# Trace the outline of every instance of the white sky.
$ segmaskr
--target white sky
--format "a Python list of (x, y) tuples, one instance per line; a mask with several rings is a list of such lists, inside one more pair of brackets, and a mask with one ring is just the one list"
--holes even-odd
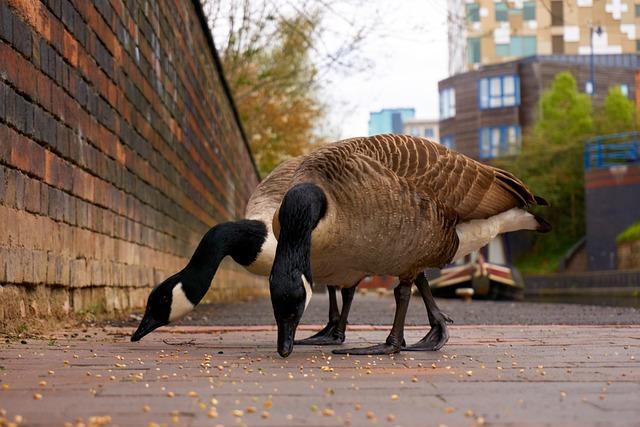
[[(366, 19), (378, 9), (385, 37), (371, 37), (361, 55), (373, 62), (368, 73), (348, 76), (340, 75), (331, 75), (324, 95), (329, 107), (327, 132), (333, 137), (340, 138), (367, 135), (369, 112), (384, 108), (415, 107), (417, 118), (438, 118), (438, 101), (437, 82), (447, 76), (447, 45), (446, 0), (370, 0), (367, 7), (362, 10), (360, 19)], [(341, 25), (335, 21), (335, 26)]]

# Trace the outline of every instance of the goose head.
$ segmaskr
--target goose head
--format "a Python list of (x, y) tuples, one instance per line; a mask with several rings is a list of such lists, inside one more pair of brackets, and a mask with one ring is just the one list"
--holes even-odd
[(271, 281), (271, 299), (278, 330), (277, 345), (278, 352), (282, 357), (286, 357), (290, 355), (293, 349), (293, 344), (296, 330), (299, 324), (300, 320), (312, 297), (312, 288), (309, 280), (304, 273), (295, 270), (290, 274), (284, 274)]
[(137, 329), (131, 337), (131, 341), (138, 341), (151, 332), (160, 327), (179, 319), (194, 309), (199, 301), (193, 295), (189, 296), (183, 283), (189, 280), (195, 280), (187, 274), (180, 272), (162, 282), (153, 289), (148, 298), (145, 313)]
[(270, 277), (270, 294), (278, 331), (277, 351), (283, 357), (289, 356), (293, 349), (293, 343), (296, 330), (302, 316), (311, 299), (312, 293), (312, 281), (310, 255), (311, 247), (311, 233), (326, 213), (327, 201), (325, 194), (318, 186), (310, 183), (294, 185), (285, 195), (277, 215), (277, 223), (274, 229), (279, 230), (279, 238), (274, 261)]
[(195, 308), (205, 295), (217, 270), (222, 259), (228, 255), (241, 265), (248, 267), (255, 262), (262, 249), (267, 236), (267, 229), (264, 222), (252, 220), (242, 220), (218, 224), (212, 228), (204, 235), (189, 262), (185, 268), (156, 286), (151, 292), (148, 298), (145, 313), (138, 328), (131, 337), (131, 341), (138, 341), (157, 328), (178, 320)]

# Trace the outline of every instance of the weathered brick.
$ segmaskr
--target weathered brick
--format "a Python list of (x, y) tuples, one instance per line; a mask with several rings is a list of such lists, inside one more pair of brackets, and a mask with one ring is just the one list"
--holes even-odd
[(24, 22), (17, 16), (13, 14), (12, 18), (13, 30), (13, 41), (15, 46), (19, 52), (27, 58), (31, 58), (32, 44), (32, 40), (31, 31), (28, 25)]
[(39, 213), (45, 215), (47, 215), (49, 210), (49, 188), (46, 183), (41, 183), (40, 186), (40, 209)]
[(0, 283), (5, 283), (7, 282), (6, 273), (6, 269), (8, 258), (8, 252), (6, 248), (0, 246)]
[(21, 257), (20, 262), (22, 270), (22, 278), (23, 282), (28, 283), (34, 283), (34, 266), (33, 251), (26, 249), (21, 249)]
[(25, 196), (25, 207), (27, 211), (34, 213), (40, 213), (40, 204), (41, 200), (40, 189), (40, 182), (34, 179), (28, 178), (26, 179)]
[(6, 177), (5, 170), (6, 170), (4, 166), (0, 165), (0, 204), (4, 204), (6, 193)]
[(6, 99), (8, 87), (3, 83), (5, 82), (0, 81), (0, 119), (5, 120), (6, 120), (6, 104), (7, 100)]
[(15, 176), (15, 207), (20, 210), (24, 210), (25, 204), (25, 188), (26, 184), (25, 180), (26, 176), (19, 172), (17, 172)]
[(0, 123), (0, 160), (4, 162), (9, 162), (10, 160), (12, 141), (13, 132), (5, 125)]
[(12, 169), (5, 169), (5, 190), (4, 205), (11, 207), (15, 207), (16, 191), (16, 178), (17, 172)]
[[(34, 251), (33, 254), (32, 264), (33, 266), (33, 283), (40, 284), (46, 283), (47, 273), (47, 257), (46, 252), (42, 251)], [(46, 232), (43, 229), (42, 232)]]
[(0, 2), (0, 37), (6, 41), (10, 44), (14, 43), (13, 42), (13, 32), (12, 17), (12, 13), (9, 8), (8, 3), (3, 1), (4, 2)]
[(16, 121), (17, 123), (16, 110), (17, 99), (20, 96), (11, 88), (7, 86), (5, 97), (5, 117), (7, 122), (15, 126)]
[(22, 251), (18, 248), (9, 248), (7, 252), (6, 274), (7, 282), (10, 283), (22, 283), (24, 275), (23, 276), (22, 255)]
[(76, 225), (76, 204), (74, 198), (66, 193), (63, 193), (63, 200), (64, 212), (63, 217), (65, 222), (72, 225)]

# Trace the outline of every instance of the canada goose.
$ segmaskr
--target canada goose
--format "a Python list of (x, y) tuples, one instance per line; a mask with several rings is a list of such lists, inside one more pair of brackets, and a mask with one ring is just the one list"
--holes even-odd
[[(277, 243), (272, 231), (272, 222), (273, 216), (289, 186), (292, 175), (302, 158), (297, 158), (286, 161), (279, 166), (259, 184), (248, 202), (245, 215), (246, 219), (218, 224), (212, 228), (205, 234), (185, 268), (156, 286), (149, 295), (144, 316), (130, 340), (137, 341), (157, 328), (179, 319), (195, 308), (207, 291), (222, 259), (229, 255), (237, 262), (254, 274), (266, 276), (270, 273)], [(355, 292), (355, 287), (342, 289), (343, 312), (338, 309), (335, 287), (329, 286), (330, 301), (329, 321), (326, 327), (312, 337), (295, 343), (317, 345), (340, 344), (344, 341), (349, 308)]]
[[(366, 354), (389, 354), (399, 351), (402, 347), (404, 323), (412, 282), (423, 288), (425, 284), (424, 269), (444, 265), (482, 247), (498, 234), (523, 229), (549, 231), (550, 225), (527, 211), (526, 207), (547, 202), (532, 194), (523, 183), (510, 173), (478, 162), (426, 139), (400, 135), (380, 135), (372, 137), (355, 138), (327, 145), (305, 157), (294, 172), (290, 185), (273, 220), (273, 226), (278, 243), (270, 277), (271, 298), (278, 329), (278, 352), (284, 358), (292, 352), (295, 331), (304, 310), (313, 280), (323, 283), (357, 283), (365, 275), (382, 274), (398, 276), (401, 283), (395, 288), (396, 312), (392, 329), (384, 344), (362, 349), (333, 350), (337, 353)], [(434, 346), (429, 333), (413, 349), (429, 349)]]

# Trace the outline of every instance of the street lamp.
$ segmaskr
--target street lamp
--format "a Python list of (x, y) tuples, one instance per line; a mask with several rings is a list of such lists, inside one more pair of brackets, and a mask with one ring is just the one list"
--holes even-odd
[(594, 27), (594, 25), (590, 25), (590, 83), (591, 85), (590, 96), (595, 96), (596, 88), (595, 78), (594, 61), (594, 46), (593, 41), (594, 31), (599, 37), (603, 31), (601, 26), (598, 25)]

